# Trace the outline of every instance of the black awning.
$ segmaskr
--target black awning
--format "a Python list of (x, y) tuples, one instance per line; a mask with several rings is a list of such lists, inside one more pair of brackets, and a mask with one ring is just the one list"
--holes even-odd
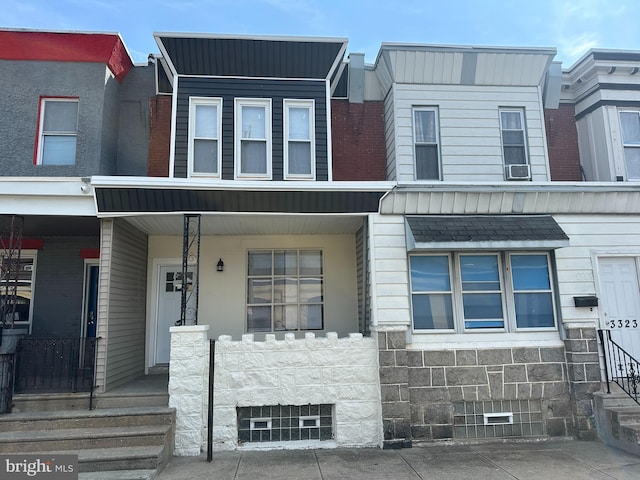
[(260, 191), (171, 189), (153, 188), (109, 188), (95, 187), (98, 214), (107, 214), (185, 212), (240, 212), (263, 213), (378, 213), (379, 201), (385, 192), (371, 191)]
[(568, 245), (569, 238), (553, 218), (547, 215), (538, 215), (468, 216), (456, 215), (458, 216), (412, 216), (406, 217), (413, 243), (413, 249), (442, 247), (449, 246), (458, 248), (556, 248)]

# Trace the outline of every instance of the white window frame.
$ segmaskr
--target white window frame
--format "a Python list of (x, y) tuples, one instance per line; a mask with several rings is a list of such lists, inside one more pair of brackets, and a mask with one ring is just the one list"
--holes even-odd
[[(240, 179), (270, 180), (272, 177), (272, 103), (271, 99), (248, 98), (235, 98), (234, 103), (234, 117), (235, 119), (234, 130), (235, 178)], [(256, 173), (243, 173), (241, 160), (242, 156), (242, 140), (258, 140), (266, 142), (266, 172), (262, 174)], [(242, 137), (242, 108), (246, 106), (264, 107), (265, 111), (265, 139), (246, 139)]]
[[(438, 181), (442, 179), (441, 143), (440, 138), (439, 107), (435, 106), (413, 106), (411, 115), (413, 148), (414, 168), (414, 179), (418, 181)], [(417, 146), (435, 146), (437, 150), (437, 158), (438, 178), (430, 179), (418, 179), (418, 171)], [(435, 132), (436, 142), (417, 142), (417, 124), (415, 114), (421, 111), (434, 112)]]
[[(283, 103), (284, 125), (283, 133), (284, 167), (284, 176), (285, 180), (314, 180), (316, 167), (315, 142), (315, 104), (314, 100), (291, 99), (284, 99)], [(310, 174), (293, 174), (289, 172), (289, 149), (288, 147), (290, 142), (299, 143), (309, 143), (310, 147)], [(292, 139), (289, 138), (289, 108), (307, 108), (309, 112), (309, 140), (305, 141)]]
[(626, 152), (627, 152), (627, 149), (640, 149), (640, 144), (632, 143), (625, 143), (624, 134), (623, 132), (621, 116), (623, 113), (628, 114), (634, 114), (640, 118), (640, 111), (636, 110), (629, 110), (625, 109), (618, 112), (618, 117), (620, 125), (620, 135), (622, 142), (624, 167), (626, 175), (626, 179), (629, 181), (640, 181), (640, 177), (632, 177), (629, 175), (629, 171)]
[[(500, 134), (502, 151), (503, 163), (506, 168), (509, 165), (529, 165), (528, 139), (525, 109), (518, 107), (499, 107), (499, 115)], [(513, 131), (522, 132), (523, 138), (523, 147), (524, 159), (523, 163), (507, 163), (507, 159), (505, 153), (505, 149), (504, 132), (508, 132)], [(502, 113), (519, 113), (520, 119), (521, 129), (508, 129), (503, 127)]]
[[(467, 335), (478, 334), (530, 332), (554, 332), (558, 330), (558, 313), (553, 276), (554, 269), (550, 252), (544, 251), (528, 250), (524, 251), (474, 251), (419, 253), (409, 255), (409, 257), (425, 256), (447, 257), (449, 264), (449, 270), (452, 300), (453, 321), (454, 329), (417, 329), (414, 324), (413, 301), (410, 302), (411, 314), (412, 332), (420, 334), (428, 333), (439, 334), (463, 334)], [(504, 328), (466, 328), (465, 324), (462, 285), (460, 263), (460, 257), (467, 255), (482, 255), (497, 256), (499, 272)], [(550, 290), (525, 290), (521, 292), (532, 293), (541, 292), (550, 294), (554, 324), (552, 327), (518, 327), (516, 315), (515, 300), (515, 294), (519, 292), (514, 290), (511, 262), (511, 258), (515, 255), (534, 255), (546, 257), (547, 271), (549, 276)], [(427, 291), (415, 291), (412, 285), (411, 264), (409, 259), (409, 278), (411, 295), (430, 294), (435, 292)], [(444, 293), (438, 291), (434, 293)]]
[[(274, 248), (270, 249), (251, 249), (247, 251), (247, 262), (251, 253), (271, 253), (271, 275), (249, 275), (249, 264), (245, 270), (247, 291), (245, 297), (245, 327), (247, 332), (252, 333), (279, 333), (313, 331), (323, 331), (326, 326), (326, 288), (325, 253), (323, 249), (319, 248)], [(322, 327), (315, 329), (302, 329), (300, 326), (300, 317), (297, 318), (297, 329), (281, 329), (275, 330), (275, 317), (274, 313), (275, 307), (291, 306), (296, 305), (299, 313), (300, 307), (309, 304), (301, 301), (300, 296), (300, 283), (298, 283), (298, 297), (296, 302), (276, 301), (274, 293), (275, 289), (276, 279), (284, 279), (288, 277), (291, 278), (296, 278), (298, 282), (302, 279), (319, 277), (321, 280), (321, 291), (322, 301), (312, 303), (312, 305), (322, 305)], [(249, 303), (249, 279), (256, 279), (265, 278), (270, 278), (271, 284), (271, 301), (262, 303)], [(250, 330), (248, 325), (249, 309), (253, 307), (267, 307), (268, 305), (271, 310), (271, 330), (267, 331), (257, 330)], [(296, 274), (282, 274), (276, 275), (274, 267), (275, 252), (296, 252), (298, 262)], [(300, 254), (305, 252), (319, 252), (320, 256), (322, 273), (315, 275), (301, 275), (299, 262)]]
[[(71, 166), (76, 164), (79, 114), (80, 113), (79, 98), (75, 97), (41, 97), (39, 106), (39, 110), (38, 140), (38, 145), (36, 159), (36, 165), (49, 166)], [(74, 131), (53, 131), (49, 132), (44, 130), (46, 104), (54, 102), (75, 103), (78, 105), (76, 120), (76, 127)], [(45, 138), (46, 136), (64, 137), (74, 137), (76, 142), (75, 147), (75, 155), (72, 163), (43, 163)]]
[[(222, 115), (223, 99), (218, 97), (190, 97), (189, 102), (188, 146), (188, 166), (189, 176), (213, 178), (221, 178), (222, 162)], [(194, 156), (195, 152), (194, 143), (196, 139), (213, 140), (217, 140), (217, 173), (195, 171), (195, 163)], [(196, 138), (196, 110), (199, 105), (208, 106), (217, 106), (217, 125), (216, 138), (210, 137), (206, 137)]]

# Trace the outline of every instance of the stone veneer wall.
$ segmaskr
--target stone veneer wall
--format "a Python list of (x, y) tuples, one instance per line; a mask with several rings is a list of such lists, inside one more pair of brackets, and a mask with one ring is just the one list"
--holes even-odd
[[(382, 438), (377, 350), (376, 342), (357, 333), (339, 339), (336, 333), (327, 333), (325, 338), (316, 338), (313, 333), (306, 333), (305, 339), (296, 339), (294, 334), (288, 332), (283, 340), (277, 340), (274, 334), (267, 334), (264, 341), (255, 341), (252, 334), (243, 335), (242, 341), (234, 341), (228, 336), (221, 336), (215, 345), (214, 433), (214, 449), (227, 450), (238, 448), (236, 407), (279, 405), (334, 404), (334, 434), (335, 446), (380, 446)], [(169, 390), (171, 406), (176, 408), (176, 424), (175, 449), (176, 455), (199, 455), (206, 445), (209, 345), (207, 326), (171, 327), (171, 356)], [(270, 444), (261, 443), (262, 449)]]
[(576, 436), (580, 438), (593, 438), (592, 417), (592, 393), (600, 388), (600, 378), (595, 329), (567, 330), (568, 338), (564, 347), (528, 347), (438, 350), (407, 350), (405, 331), (377, 331), (378, 338), (384, 441), (385, 448), (410, 447), (413, 440), (433, 440), (454, 438), (453, 403), (505, 400), (537, 400), (541, 402), (545, 436)]

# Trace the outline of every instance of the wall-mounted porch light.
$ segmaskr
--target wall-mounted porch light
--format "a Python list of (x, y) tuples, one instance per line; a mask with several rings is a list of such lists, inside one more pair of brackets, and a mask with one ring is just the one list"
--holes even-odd
[(216, 269), (219, 273), (220, 272), (224, 271), (224, 263), (221, 258), (220, 258), (216, 265)]

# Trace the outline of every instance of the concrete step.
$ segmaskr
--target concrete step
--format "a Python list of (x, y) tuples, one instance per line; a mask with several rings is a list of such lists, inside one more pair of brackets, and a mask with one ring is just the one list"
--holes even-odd
[(593, 395), (602, 402), (602, 404), (605, 408), (612, 407), (635, 406), (639, 406), (629, 395), (623, 392), (614, 392), (610, 393), (602, 392), (597, 392)]
[[(36, 411), (85, 410), (89, 409), (89, 393), (69, 393), (67, 394), (14, 394), (12, 412), (16, 413)], [(154, 406), (167, 406), (169, 398), (167, 392), (151, 392), (143, 394), (104, 394), (93, 396), (93, 408), (100, 409)]]
[(122, 409), (81, 410), (71, 410), (51, 412), (43, 411), (13, 413), (0, 416), (0, 432), (44, 430), (53, 430), (87, 428), (120, 427), (150, 425), (169, 425), (173, 424), (174, 410), (167, 407), (137, 407)]
[(43, 452), (52, 455), (78, 455), (78, 468), (79, 472), (92, 472), (107, 471), (130, 470), (155, 470), (160, 466), (166, 464), (170, 456), (167, 445), (153, 445), (155, 446), (135, 447), (120, 447), (101, 449), (89, 449), (66, 451)]
[(143, 425), (145, 426), (106, 428), (87, 428), (56, 430), (41, 430), (4, 432), (0, 433), (0, 453), (45, 452), (57, 450), (71, 450), (124, 447), (163, 445), (168, 441), (168, 436), (173, 434), (173, 426), (163, 425)]
[(627, 424), (640, 424), (640, 405), (636, 405), (634, 406), (624, 406), (606, 407), (606, 409), (612, 416), (612, 421), (617, 421), (620, 425)]
[(92, 472), (79, 473), (78, 480), (154, 480), (157, 476), (159, 472), (154, 469), (142, 469), (138, 470), (124, 470), (114, 471)]
[(620, 425), (620, 436), (622, 440), (636, 447), (636, 448), (640, 447), (640, 422), (635, 424), (626, 424)]

